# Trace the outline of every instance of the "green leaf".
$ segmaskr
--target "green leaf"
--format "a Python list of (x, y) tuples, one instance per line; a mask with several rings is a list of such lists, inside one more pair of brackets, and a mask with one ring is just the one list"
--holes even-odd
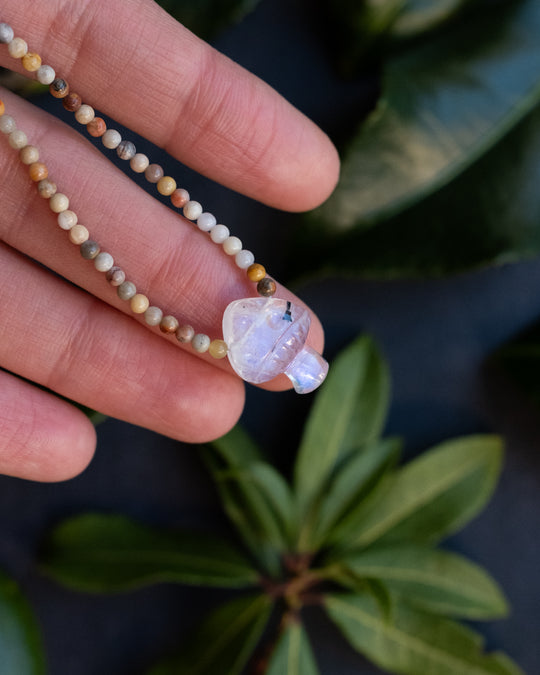
[(465, 8), (481, 4), (482, 0), (427, 0), (405, 0), (405, 5), (393, 25), (391, 32), (393, 38), (400, 39), (409, 39), (419, 35), (439, 28), (462, 13)]
[(328, 536), (336, 525), (352, 507), (361, 502), (387, 471), (396, 464), (400, 454), (402, 444), (400, 440), (390, 438), (371, 442), (354, 452), (342, 462), (331, 481), (318, 509), (312, 526), (313, 534), (304, 533), (303, 538), (307, 546), (315, 550), (323, 546)]
[(46, 540), (41, 560), (41, 566), (47, 574), (62, 584), (81, 590), (96, 592), (106, 592), (131, 589), (158, 583), (170, 582), (194, 585), (238, 588), (258, 585), (258, 574), (248, 560), (230, 544), (212, 535), (158, 531), (136, 523), (122, 516), (112, 516), (89, 514), (66, 520), (53, 530)]
[(254, 462), (263, 461), (263, 456), (260, 450), (247, 433), (240, 425), (236, 425), (231, 431), (220, 438), (212, 442), (211, 446), (214, 448), (223, 461), (226, 466), (233, 467), (244, 467)]
[(214, 448), (210, 447), (203, 454), (207, 466), (215, 481), (225, 512), (235, 527), (243, 542), (264, 571), (271, 576), (277, 576), (281, 570), (281, 552), (285, 548), (284, 533), (280, 528), (280, 523), (274, 511), (264, 496), (258, 490), (251, 480), (241, 480), (241, 472), (251, 465), (240, 468), (236, 467), (228, 468), (217, 454)]
[(421, 673), (435, 673), (439, 675), (517, 675), (523, 675), (521, 669), (506, 656), (497, 654), (483, 655), (481, 637), (473, 631), (447, 619), (418, 611), (401, 604), (394, 604), (390, 621), (382, 613), (377, 603), (369, 594), (359, 595), (331, 595), (326, 598), (325, 605), (328, 614), (354, 648), (362, 653), (383, 669), (404, 675), (417, 675)]
[(513, 186), (522, 187), (523, 175), (514, 176), (516, 163), (535, 159), (524, 138), (517, 149), (515, 140), (499, 143), (535, 109), (540, 99), (540, 5), (530, 0), (474, 14), (474, 18), (392, 61), (385, 72), (384, 97), (345, 154), (341, 181), (333, 196), (312, 217), (311, 241), (321, 248), (305, 257), (313, 262), (319, 254), (320, 266), (329, 272), (358, 273), (389, 277), (407, 274), (437, 274), (526, 254), (540, 247), (537, 216), (527, 215), (533, 205), (535, 215), (540, 209), (538, 195), (525, 183), (522, 194), (529, 197), (525, 208), (514, 209), (519, 199)]
[(398, 592), (405, 601), (431, 612), (470, 619), (483, 619), (503, 617), (507, 612), (507, 604), (499, 587), (484, 570), (461, 556), (443, 551), (430, 549), (422, 546), (403, 545), (383, 548), (376, 548), (344, 556), (340, 562), (346, 569), (361, 579), (367, 578), (381, 580), (389, 590)]
[(371, 338), (364, 336), (357, 340), (340, 354), (331, 367), (325, 385), (318, 393), (307, 423), (295, 464), (295, 490), (301, 516), (305, 515), (326, 488), (335, 469), (345, 456), (355, 448), (379, 438), (385, 421), (389, 402), (390, 380), (387, 366)]
[(478, 435), (447, 441), (433, 448), (409, 463), (394, 474), (368, 499), (351, 512), (334, 531), (332, 540), (337, 543), (338, 550), (363, 548), (378, 540), (389, 542), (434, 542), (458, 530), (482, 509), (492, 494), (500, 471), (502, 456), (502, 443), (499, 437)]
[(267, 596), (260, 595), (238, 598), (223, 605), (209, 615), (189, 638), (178, 655), (158, 665), (150, 671), (147, 675), (214, 675), (221, 673), (228, 675), (240, 675), (251, 656), (268, 622), (273, 605)]
[(2, 673), (18, 675), (44, 675), (46, 669), (45, 664), (45, 658), (38, 627), (36, 621), (28, 604), (22, 595), (16, 583), (0, 572), (0, 669)]
[(286, 627), (282, 634), (271, 659), (265, 675), (318, 675), (319, 671), (317, 667), (307, 634), (302, 624), (298, 621), (291, 621)]
[(208, 40), (216, 36), (231, 24), (238, 22), (247, 14), (255, 8), (260, 0), (158, 0), (159, 4), (174, 17), (201, 38)]

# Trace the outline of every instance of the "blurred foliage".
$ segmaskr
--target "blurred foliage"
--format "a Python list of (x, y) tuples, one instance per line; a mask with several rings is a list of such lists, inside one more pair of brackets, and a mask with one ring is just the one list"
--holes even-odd
[(501, 590), (487, 572), (464, 557), (438, 547), (440, 541), (459, 530), (482, 510), (495, 488), (502, 460), (501, 441), (494, 436), (470, 436), (441, 443), (403, 466), (399, 465), (400, 440), (381, 438), (389, 402), (389, 368), (371, 339), (363, 336), (337, 358), (311, 410), (295, 462), (291, 483), (266, 460), (256, 445), (239, 427), (203, 451), (226, 513), (238, 535), (229, 541), (215, 535), (157, 531), (120, 516), (88, 514), (73, 517), (55, 527), (46, 539), (41, 558), (42, 570), (60, 583), (86, 592), (109, 592), (168, 582), (243, 590), (235, 597), (211, 612), (182, 644), (177, 654), (156, 665), (148, 675), (212, 675), (216, 674), (316, 675), (319, 671), (304, 621), (312, 605), (322, 608), (353, 648), (387, 671), (409, 675), (434, 671), (439, 675), (520, 675), (521, 670), (504, 654), (484, 654), (479, 634), (459, 623), (460, 619), (486, 620), (505, 616), (508, 607)]

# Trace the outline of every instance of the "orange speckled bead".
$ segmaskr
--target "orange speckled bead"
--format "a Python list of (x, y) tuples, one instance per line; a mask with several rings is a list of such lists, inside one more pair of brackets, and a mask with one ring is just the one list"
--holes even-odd
[(160, 328), (161, 332), (168, 334), (174, 334), (179, 327), (179, 323), (177, 319), (170, 315), (168, 315), (163, 317), (160, 323)]
[(4, 102), (0, 99), (0, 116), (2, 116), (5, 112), (5, 106)]
[(189, 193), (184, 189), (175, 189), (171, 196), (171, 202), (175, 207), (179, 208), (183, 208), (190, 199)]
[(99, 117), (95, 117), (93, 120), (86, 125), (86, 129), (90, 135), (97, 138), (103, 136), (107, 129), (106, 123), (103, 119)]
[(40, 56), (35, 53), (27, 52), (21, 59), (22, 64), (25, 69), (30, 72), (34, 72), (38, 70), (42, 64), (42, 60)]
[(159, 193), (165, 196), (169, 196), (176, 190), (177, 186), (176, 181), (172, 177), (168, 176), (162, 176), (157, 183), (157, 189)]
[(68, 95), (63, 98), (62, 104), (65, 109), (71, 112), (76, 112), (80, 108), (82, 104), (82, 100), (81, 96), (74, 92), (70, 92)]
[(219, 339), (216, 339), (211, 342), (208, 350), (210, 355), (215, 359), (223, 359), (227, 355), (228, 349), (227, 345), (224, 341)]
[(48, 168), (44, 163), (40, 162), (33, 162), (29, 167), (29, 175), (32, 181), (36, 182), (40, 182), (48, 177)]
[(52, 96), (56, 98), (63, 98), (68, 95), (69, 91), (69, 85), (64, 79), (60, 78), (56, 78), (49, 87), (49, 90)]
[(258, 282), (262, 280), (266, 275), (266, 271), (263, 265), (255, 263), (248, 267), (247, 272), (248, 279), (253, 282)]

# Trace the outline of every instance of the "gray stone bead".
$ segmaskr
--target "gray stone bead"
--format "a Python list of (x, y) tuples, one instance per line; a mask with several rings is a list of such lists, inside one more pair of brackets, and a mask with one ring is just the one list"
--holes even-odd
[(99, 244), (95, 241), (90, 239), (80, 244), (80, 250), (81, 256), (85, 259), (89, 260), (93, 260), (99, 254), (100, 250)]
[(136, 148), (134, 144), (130, 141), (125, 140), (120, 142), (120, 143), (117, 147), (117, 154), (120, 159), (125, 160), (129, 160), (136, 155)]
[(129, 281), (124, 281), (117, 289), (117, 294), (120, 299), (125, 300), (129, 300), (136, 295), (137, 290), (135, 284)]
[(204, 353), (204, 352), (208, 351), (211, 341), (208, 335), (202, 334), (196, 334), (193, 338), (191, 343), (194, 350), (200, 353)]
[(6, 23), (0, 23), (0, 43), (7, 44), (13, 40), (14, 36), (14, 32), (10, 25)]
[(163, 313), (161, 309), (154, 306), (150, 306), (145, 312), (144, 317), (147, 324), (151, 326), (158, 326), (163, 318)]

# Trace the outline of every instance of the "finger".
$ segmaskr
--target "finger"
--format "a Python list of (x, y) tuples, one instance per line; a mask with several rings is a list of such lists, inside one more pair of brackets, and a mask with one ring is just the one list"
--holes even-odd
[[(167, 313), (175, 316), (183, 323), (193, 325), (196, 331), (206, 333), (213, 338), (220, 337), (223, 311), (230, 301), (253, 295), (253, 285), (248, 283), (244, 272), (205, 234), (141, 190), (91, 146), (88, 142), (56, 120), (10, 94), (5, 94), (6, 108), (15, 111), (19, 127), (25, 130), (31, 143), (36, 142), (60, 190), (66, 185), (74, 196), (70, 205), (104, 249), (112, 254), (138, 288)], [(83, 261), (77, 248), (69, 243), (65, 232), (60, 229), (46, 201), (38, 196), (15, 152), (8, 148), (0, 153), (0, 169), (8, 179), (0, 187), (4, 206), (0, 234), (6, 243), (49, 267), (124, 312), (129, 312), (129, 307), (94, 269), (91, 261)], [(315, 349), (322, 352), (323, 336), (319, 322), (314, 318), (309, 340)], [(301, 304), (292, 294), (281, 288), (279, 296)], [(226, 361), (213, 364), (228, 368)]]
[(66, 480), (78, 474), (86, 468), (93, 455), (96, 443), (96, 435), (93, 426), (84, 414), (68, 403), (23, 381), (0, 369), (0, 473), (29, 480), (48, 481)]
[(0, 244), (0, 284), (10, 292), (5, 294), (0, 310), (0, 362), (4, 368), (68, 397), (107, 414), (187, 442), (204, 442), (222, 435), (236, 423), (243, 407), (244, 393), (242, 383), (236, 378), (154, 336), (131, 319), (79, 289), (53, 276), (46, 270), (5, 246)]
[[(106, 0), (58, 0), (47, 3), (36, 3), (31, 0), (7, 0), (3, 4), (3, 17), (61, 76), (66, 78), (85, 101), (157, 144), (196, 170), (240, 192), (282, 209), (307, 210), (321, 203), (335, 187), (339, 169), (337, 153), (325, 134), (267, 85), (195, 37), (150, 0), (111, 3)], [(0, 51), (0, 64), (13, 68), (5, 49)]]

